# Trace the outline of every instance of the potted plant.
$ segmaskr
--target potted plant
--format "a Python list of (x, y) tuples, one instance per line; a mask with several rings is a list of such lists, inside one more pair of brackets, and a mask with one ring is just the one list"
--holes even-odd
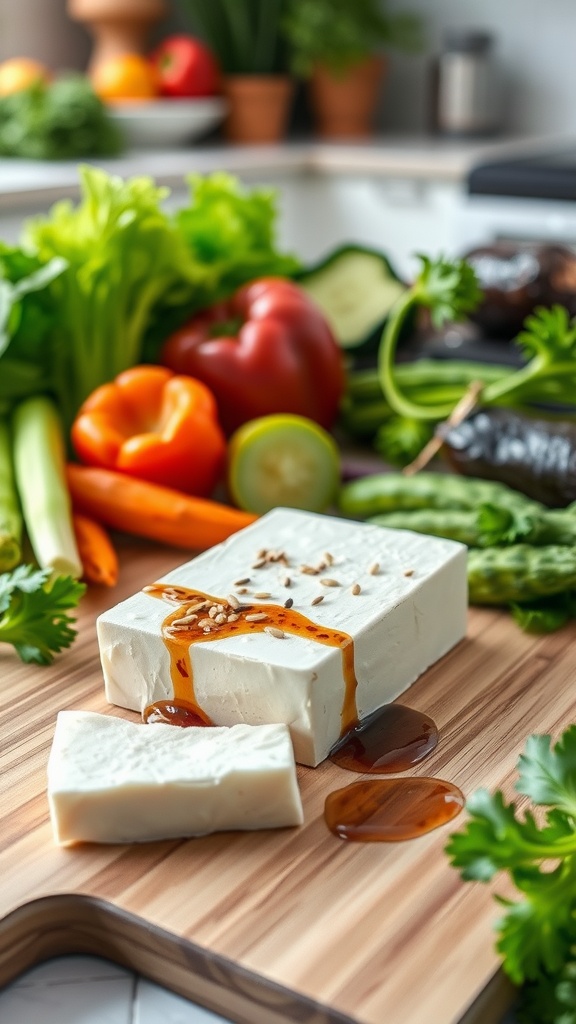
[(285, 131), (295, 82), (288, 70), (286, 46), (282, 30), (282, 20), (285, 9), (285, 0), (188, 0), (187, 10), (218, 60), (222, 74), (222, 90), (228, 101), (229, 110), (225, 127), (228, 139), (239, 142), (273, 142), (282, 137)]
[(362, 137), (370, 134), (380, 86), (387, 68), (386, 48), (418, 49), (421, 41), (421, 25), (418, 17), (407, 13), (386, 13), (383, 0), (287, 0), (283, 24), (284, 33), (290, 50), (290, 63), (294, 74), (309, 81), (311, 102), (318, 132), (323, 136), (338, 137)]

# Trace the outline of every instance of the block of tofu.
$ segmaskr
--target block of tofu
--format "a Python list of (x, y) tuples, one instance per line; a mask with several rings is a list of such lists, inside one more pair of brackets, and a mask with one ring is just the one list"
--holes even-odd
[[(262, 629), (249, 635), (207, 636), (187, 649), (193, 676), (196, 701), (215, 725), (285, 723), (290, 729), (297, 761), (311, 766), (320, 763), (340, 736), (352, 695), (360, 718), (398, 697), (430, 666), (465, 636), (467, 613), (466, 547), (456, 542), (295, 510), (275, 509), (232, 537), (173, 571), (160, 581), (163, 586), (190, 588), (196, 592), (257, 605), (258, 610), (293, 600), (293, 609), (322, 628), (341, 631), (351, 637), (357, 689), (351, 696), (343, 649), (317, 641), (306, 629), (285, 633), (282, 639)], [(175, 673), (162, 630), (171, 605), (152, 593), (140, 592), (101, 615), (96, 625), (108, 702), (140, 712), (154, 701), (169, 700), (182, 691), (182, 679)]]
[(58, 716), (48, 767), (48, 798), (55, 842), (64, 846), (78, 842), (121, 843), (196, 836), (224, 830), (256, 830), (303, 824), (303, 813), (290, 734), (285, 725), (177, 728), (164, 724), (145, 725), (91, 712), (63, 711)]

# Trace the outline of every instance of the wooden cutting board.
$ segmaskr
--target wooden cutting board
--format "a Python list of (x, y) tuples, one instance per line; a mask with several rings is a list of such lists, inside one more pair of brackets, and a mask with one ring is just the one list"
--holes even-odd
[[(105, 704), (95, 631), (95, 615), (189, 558), (190, 554), (135, 541), (123, 546), (120, 584), (115, 590), (88, 594), (81, 608), (78, 640), (49, 667), (24, 666), (8, 648), (0, 651), (1, 706), (0, 983), (7, 983), (38, 960), (72, 951), (104, 955), (243, 1024), (274, 1024), (297, 1021), (309, 1024), (453, 1024), (458, 1021), (496, 1022), (511, 993), (498, 974), (492, 927), (499, 913), (491, 891), (506, 891), (502, 881), (490, 887), (462, 883), (443, 852), (449, 833), (465, 821), (465, 815), (424, 837), (403, 843), (347, 843), (331, 835), (323, 821), (325, 795), (357, 778), (327, 761), (316, 769), (298, 768), (306, 819), (302, 828), (216, 835), (197, 839), (130, 846), (59, 848), (53, 844), (45, 788), (45, 773), (57, 710), (78, 708), (137, 718), (130, 713)], [(440, 727), (440, 747), (412, 773), (450, 780), (468, 794), (478, 786), (503, 787), (511, 794), (516, 760), (530, 732), (560, 733), (576, 716), (573, 648), (576, 632), (572, 627), (542, 638), (525, 636), (503, 613), (476, 609), (470, 611), (468, 637), (410, 688), (403, 701), (430, 714)]]

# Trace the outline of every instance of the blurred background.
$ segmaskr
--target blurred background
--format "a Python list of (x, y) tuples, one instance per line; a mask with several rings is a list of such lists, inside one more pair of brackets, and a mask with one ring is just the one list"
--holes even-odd
[[(449, 29), (472, 27), (489, 32), (493, 37), (495, 59), (504, 84), (502, 92), (501, 129), (516, 133), (566, 133), (576, 129), (576, 113), (573, 100), (576, 90), (576, 63), (573, 58), (573, 41), (576, 36), (576, 6), (572, 0), (551, 0), (546, 4), (533, 0), (486, 0), (480, 5), (474, 0), (390, 0), (385, 9), (391, 13), (410, 12), (421, 16), (425, 39), (420, 52), (408, 54), (395, 49), (392, 54), (387, 85), (383, 90), (377, 118), (378, 126), (387, 131), (417, 132), (427, 129), (429, 116), (431, 63), (442, 50), (445, 33)], [(86, 26), (68, 17), (66, 0), (0, 0), (0, 60), (25, 55), (33, 57), (53, 68), (86, 69), (91, 47), (91, 36)], [(189, 31), (198, 27), (194, 0), (172, 0), (166, 6), (166, 15), (152, 28), (151, 41), (174, 31)]]

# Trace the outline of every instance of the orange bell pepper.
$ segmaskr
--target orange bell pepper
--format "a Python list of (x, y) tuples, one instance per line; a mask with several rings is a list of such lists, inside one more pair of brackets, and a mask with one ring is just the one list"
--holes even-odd
[(71, 437), (74, 449), (80, 461), (90, 466), (110, 469), (194, 495), (207, 496), (212, 492), (223, 470), (226, 451), (226, 440), (217, 418), (216, 402), (209, 388), (192, 377), (175, 375), (171, 370), (160, 366), (142, 365), (123, 372), (115, 380), (96, 389), (82, 405), (72, 426)]

